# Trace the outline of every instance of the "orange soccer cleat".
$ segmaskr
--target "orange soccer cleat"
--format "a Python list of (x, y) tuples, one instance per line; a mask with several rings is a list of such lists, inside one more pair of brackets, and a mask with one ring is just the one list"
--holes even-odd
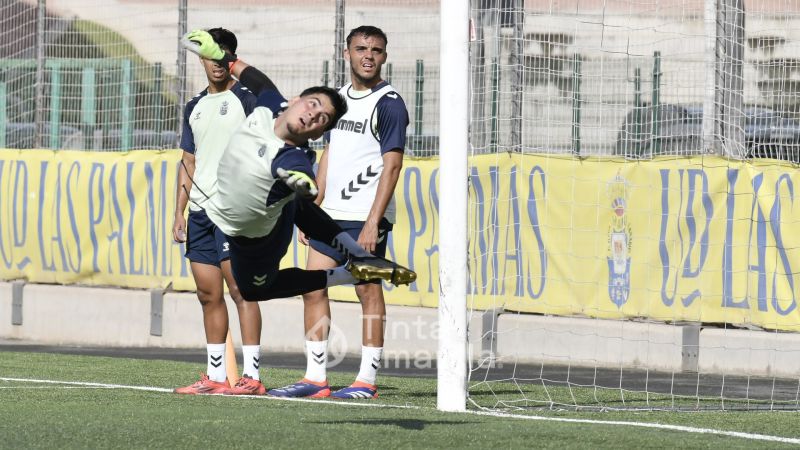
[(256, 380), (247, 375), (243, 375), (235, 385), (224, 394), (231, 395), (263, 395), (267, 392), (264, 386), (259, 380)]
[(197, 395), (200, 394), (225, 394), (231, 389), (227, 380), (220, 382), (210, 380), (206, 374), (201, 374), (201, 379), (198, 381), (188, 386), (174, 389), (174, 393), (183, 394)]

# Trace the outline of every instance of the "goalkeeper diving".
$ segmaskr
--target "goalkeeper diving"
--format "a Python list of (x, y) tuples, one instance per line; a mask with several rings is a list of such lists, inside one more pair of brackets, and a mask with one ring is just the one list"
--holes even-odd
[[(211, 194), (206, 209), (207, 215), (228, 238), (232, 272), (243, 298), (249, 302), (294, 296), (331, 286), (380, 279), (396, 285), (408, 284), (416, 280), (416, 273), (391, 261), (370, 254), (345, 232), (313, 201), (317, 194), (312, 164), (316, 154), (309, 148), (309, 140), (319, 139), (325, 131), (332, 129), (347, 109), (346, 101), (333, 89), (322, 86), (308, 88), (296, 97), (286, 100), (267, 76), (237, 59), (235, 55), (223, 51), (206, 31), (196, 30), (183, 37), (181, 43), (188, 50), (229, 70), (238, 63), (236, 71), (241, 83), (257, 95), (256, 107), (231, 138), (221, 158), (217, 173), (217, 185)], [(280, 261), (286, 253), (293, 236), (294, 224), (309, 237), (328, 243), (348, 256), (348, 263), (330, 270), (279, 269)]]

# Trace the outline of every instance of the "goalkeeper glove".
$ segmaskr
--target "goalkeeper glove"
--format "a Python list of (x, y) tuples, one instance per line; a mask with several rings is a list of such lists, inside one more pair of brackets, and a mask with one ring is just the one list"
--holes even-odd
[(196, 54), (202, 58), (214, 61), (222, 67), (230, 71), (233, 65), (238, 59), (236, 55), (223, 51), (208, 32), (204, 30), (195, 30), (186, 34), (181, 40), (181, 45), (188, 50)]
[(318, 191), (315, 181), (303, 172), (290, 170), (286, 170), (282, 168), (277, 168), (276, 172), (280, 179), (291, 189), (298, 195), (307, 199), (312, 199), (316, 198)]

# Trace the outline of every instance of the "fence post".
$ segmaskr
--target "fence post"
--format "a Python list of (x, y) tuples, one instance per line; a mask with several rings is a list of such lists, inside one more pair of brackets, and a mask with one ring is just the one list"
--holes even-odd
[(35, 85), (35, 101), (34, 120), (35, 124), (34, 141), (35, 148), (43, 148), (43, 139), (44, 121), (44, 116), (45, 94), (44, 89), (45, 61), (45, 34), (46, 4), (46, 0), (38, 0), (37, 6), (36, 39), (36, 62)]
[(524, 67), (523, 57), (524, 47), (523, 33), (524, 29), (524, 17), (525, 19), (523, 0), (513, 0), (513, 9), (512, 14), (513, 20), (513, 41), (511, 46), (510, 59), (510, 64), (513, 70), (513, 76), (511, 88), (512, 97), (511, 102), (511, 151), (522, 152), (522, 131), (523, 97)]
[(84, 144), (86, 149), (92, 148), (91, 144), (96, 126), (96, 108), (95, 104), (96, 100), (96, 73), (94, 67), (84, 67), (82, 72), (81, 105), (81, 121), (83, 125)]
[(154, 64), (154, 90), (153, 107), (155, 110), (155, 131), (157, 134), (159, 141), (158, 140), (160, 148), (162, 143), (161, 138), (161, 132), (163, 131), (162, 110), (162, 91), (163, 79), (162, 81), (163, 71), (162, 65), (159, 61)]
[(335, 67), (335, 76), (334, 81), (336, 89), (342, 87), (346, 84), (345, 64), (343, 52), (345, 37), (344, 29), (345, 11), (345, 0), (336, 0), (335, 33), (334, 53)]
[(130, 150), (132, 146), (132, 123), (133, 119), (132, 104), (132, 68), (131, 60), (126, 59), (122, 61), (121, 109), (120, 113), (121, 119), (121, 144), (122, 150)]
[(660, 153), (661, 142), (659, 137), (660, 127), (659, 121), (660, 119), (660, 81), (661, 75), (660, 66), (661, 58), (660, 51), (655, 51), (654, 56), (652, 80), (652, 118), (651, 147), (651, 154), (656, 155)]
[(7, 90), (5, 81), (0, 81), (0, 148), (6, 148), (6, 130), (8, 122), (7, 111)]
[(572, 81), (573, 91), (572, 106), (573, 110), (572, 131), (573, 151), (576, 155), (580, 155), (581, 151), (581, 138), (580, 134), (581, 112), (581, 96), (580, 92), (581, 88), (581, 58), (579, 54), (573, 54), (573, 77)]
[(490, 128), (490, 149), (491, 153), (497, 153), (498, 137), (498, 123), (499, 101), (499, 92), (500, 74), (498, 60), (497, 56), (493, 56), (491, 64), (491, 114), (490, 119), (491, 123)]
[(57, 60), (53, 60), (53, 62), (50, 66), (51, 71), (50, 110), (50, 136), (49, 149), (60, 149), (60, 132), (61, 110), (61, 65)]
[[(176, 66), (177, 66), (178, 98), (176, 109), (176, 116), (178, 120), (178, 131), (182, 130), (183, 122), (183, 109), (186, 103), (187, 81), (186, 50), (179, 42), (178, 47)], [(178, 37), (179, 39), (187, 33), (187, 0), (179, 0), (178, 3)], [(173, 147), (178, 148), (180, 144), (179, 140), (180, 132), (176, 136)]]
[(416, 62), (415, 93), (415, 108), (414, 131), (415, 137), (416, 135), (418, 140), (422, 133), (423, 107), (424, 97), (424, 65), (423, 60), (419, 59)]

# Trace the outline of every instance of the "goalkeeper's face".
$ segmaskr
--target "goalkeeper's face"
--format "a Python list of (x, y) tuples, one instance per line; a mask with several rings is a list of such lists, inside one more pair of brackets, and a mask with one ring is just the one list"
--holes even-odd
[(300, 143), (305, 141), (317, 139), (322, 136), (327, 126), (335, 115), (335, 110), (328, 96), (320, 93), (315, 93), (300, 97), (295, 97), (289, 101), (289, 106), (280, 117), (284, 117), (286, 121), (286, 129), (290, 133), (293, 140)]
[(223, 67), (218, 64), (212, 60), (200, 58), (205, 71), (209, 84), (213, 84), (222, 82), (226, 81), (231, 78), (230, 73)]

